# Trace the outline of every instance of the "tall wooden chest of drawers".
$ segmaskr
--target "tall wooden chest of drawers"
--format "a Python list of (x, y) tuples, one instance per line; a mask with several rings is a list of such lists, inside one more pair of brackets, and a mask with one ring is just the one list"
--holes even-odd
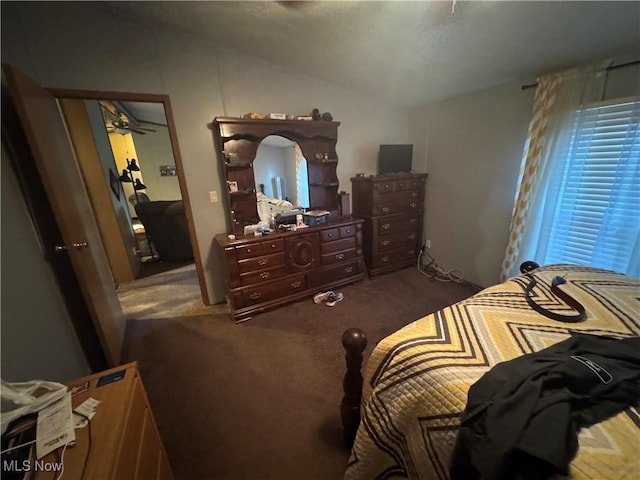
[(252, 315), (312, 296), (316, 293), (329, 290), (364, 279), (365, 269), (362, 253), (362, 220), (349, 217), (337, 217), (322, 225), (300, 229), (296, 231), (271, 234), (259, 237), (238, 235), (232, 240), (226, 235), (216, 235), (217, 248), (222, 252), (227, 302), (231, 314), (236, 321), (248, 320)]
[(370, 276), (386, 273), (397, 269), (416, 264), (419, 251), (422, 245), (422, 235), (426, 174), (397, 174), (352, 178), (353, 215), (364, 218), (363, 237), (363, 252)]

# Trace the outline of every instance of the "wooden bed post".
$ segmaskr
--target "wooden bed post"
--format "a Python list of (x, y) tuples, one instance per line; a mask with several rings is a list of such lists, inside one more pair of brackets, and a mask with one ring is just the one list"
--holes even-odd
[(348, 447), (352, 447), (360, 421), (360, 407), (362, 395), (363, 379), (361, 374), (362, 354), (367, 345), (367, 339), (365, 334), (362, 330), (355, 328), (350, 328), (343, 333), (342, 340), (342, 344), (346, 351), (345, 357), (347, 370), (343, 382), (343, 388), (344, 394), (341, 405), (341, 416), (344, 433), (345, 442)]

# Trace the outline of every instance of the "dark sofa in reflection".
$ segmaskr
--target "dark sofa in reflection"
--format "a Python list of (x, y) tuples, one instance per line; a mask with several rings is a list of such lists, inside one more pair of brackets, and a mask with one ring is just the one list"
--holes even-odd
[(135, 205), (136, 212), (161, 261), (176, 261), (194, 259), (183, 201), (162, 201), (141, 202)]

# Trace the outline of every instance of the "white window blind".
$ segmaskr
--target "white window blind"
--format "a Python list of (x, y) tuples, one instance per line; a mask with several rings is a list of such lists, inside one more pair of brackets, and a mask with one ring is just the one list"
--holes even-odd
[(579, 110), (572, 120), (566, 141), (553, 162), (560, 167), (554, 173), (562, 176), (554, 182), (558, 185), (557, 198), (550, 230), (545, 263), (566, 262), (594, 266), (637, 275), (640, 243), (640, 101), (635, 100), (622, 103), (593, 106)]

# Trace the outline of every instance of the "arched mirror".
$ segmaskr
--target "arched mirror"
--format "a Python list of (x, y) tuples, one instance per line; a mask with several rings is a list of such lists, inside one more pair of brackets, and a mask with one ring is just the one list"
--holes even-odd
[(291, 205), (283, 205), (284, 210), (292, 207), (315, 210), (326, 210), (332, 215), (338, 215), (338, 203), (337, 192), (339, 184), (336, 172), (338, 160), (336, 150), (338, 122), (291, 120), (249, 119), (229, 117), (216, 117), (213, 123), (222, 171), (228, 187), (227, 204), (230, 222), (230, 232), (239, 235), (243, 234), (245, 226), (254, 225), (262, 220), (258, 214), (260, 200), (288, 201)]
[(264, 138), (258, 147), (253, 165), (254, 178), (257, 189), (256, 195), (258, 214), (261, 221), (268, 221), (271, 213), (278, 213), (282, 211), (304, 209), (309, 208), (309, 191), (307, 162), (298, 144), (282, 136), (271, 135)]

